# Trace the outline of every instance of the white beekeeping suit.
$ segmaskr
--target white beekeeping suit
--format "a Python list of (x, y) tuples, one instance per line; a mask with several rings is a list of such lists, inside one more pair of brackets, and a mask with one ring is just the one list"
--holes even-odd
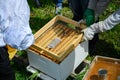
[(30, 10), (28, 5), (27, 0), (0, 0), (0, 45), (1, 47), (6, 45), (7, 44), (13, 47), (14, 48), (19, 49), (17, 50), (22, 50), (26, 49), (32, 45), (34, 41), (34, 37), (30, 28), (29, 23)]
[(95, 23), (89, 27), (83, 30), (84, 34), (84, 39), (87, 40), (91, 40), (93, 37), (95, 33), (104, 32), (104, 31), (112, 29), (114, 26), (120, 23), (120, 7), (117, 11), (112, 14), (106, 19), (103, 21), (101, 21), (97, 23)]

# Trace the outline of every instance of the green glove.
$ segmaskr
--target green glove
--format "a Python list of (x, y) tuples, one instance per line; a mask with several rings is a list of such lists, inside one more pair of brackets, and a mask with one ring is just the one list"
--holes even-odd
[(85, 13), (84, 14), (84, 18), (86, 21), (86, 25), (89, 26), (94, 23), (95, 17), (95, 15), (94, 10), (90, 9), (86, 9)]

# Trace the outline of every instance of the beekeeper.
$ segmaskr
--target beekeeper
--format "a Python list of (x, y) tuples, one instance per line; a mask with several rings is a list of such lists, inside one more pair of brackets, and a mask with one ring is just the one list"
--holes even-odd
[(0, 80), (15, 80), (15, 76), (14, 72), (11, 67), (10, 64), (8, 52), (6, 47), (4, 46), (8, 45), (19, 50), (24, 50), (31, 46), (33, 43), (34, 42), (34, 38), (32, 32), (30, 28), (29, 23), (30, 10), (28, 5), (27, 0), (0, 0)]
[(95, 23), (89, 27), (88, 27), (83, 30), (84, 34), (84, 38), (83, 36), (84, 40), (92, 40), (94, 36), (95, 33), (98, 33), (106, 31), (111, 29), (116, 25), (120, 23), (120, 8), (112, 14), (107, 18), (104, 20), (97, 23)]
[[(73, 20), (80, 21), (82, 19), (84, 19), (86, 23), (87, 26), (89, 26), (95, 22), (98, 22), (99, 21), (99, 17), (107, 7), (108, 5), (111, 1), (112, 0), (69, 0), (70, 6), (72, 10), (73, 14)], [(95, 46), (97, 42), (99, 39), (98, 34), (95, 34), (93, 39), (91, 40), (89, 40), (89, 54), (91, 55), (95, 55)]]
[[(82, 19), (84, 19), (86, 21), (86, 25), (89, 26), (95, 22), (98, 22), (99, 21), (99, 17), (107, 7), (108, 5), (111, 1), (112, 0), (69, 0), (70, 6), (72, 10), (73, 14), (73, 20), (80, 21)], [(99, 39), (98, 34), (95, 34), (93, 39), (89, 41), (89, 55), (95, 55), (95, 47), (96, 43)]]
[[(88, 27), (95, 22), (95, 23), (99, 21), (99, 16), (104, 12), (111, 1), (112, 0), (89, 0), (88, 6), (86, 10), (85, 9), (84, 18), (86, 20), (86, 24)], [(96, 47), (95, 46), (97, 42), (99, 39), (98, 35), (100, 34), (97, 33), (93, 36), (95, 37), (90, 40), (89, 41), (89, 54), (92, 55), (97, 55), (95, 53), (95, 49)]]

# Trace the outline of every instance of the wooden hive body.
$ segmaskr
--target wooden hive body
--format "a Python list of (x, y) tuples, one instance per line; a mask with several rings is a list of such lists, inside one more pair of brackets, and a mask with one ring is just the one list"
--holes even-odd
[[(55, 17), (44, 26), (38, 31), (34, 34), (35, 38), (35, 42), (29, 49), (36, 51), (37, 53), (46, 57), (47, 57), (53, 61), (58, 63), (62, 61), (67, 55), (69, 55), (70, 52), (74, 50), (77, 45), (81, 42), (83, 34), (82, 33), (78, 33), (75, 29), (75, 26), (80, 26), (77, 22), (62, 16), (59, 16), (59, 15)], [(72, 28), (70, 28), (71, 26), (69, 25), (72, 25)]]

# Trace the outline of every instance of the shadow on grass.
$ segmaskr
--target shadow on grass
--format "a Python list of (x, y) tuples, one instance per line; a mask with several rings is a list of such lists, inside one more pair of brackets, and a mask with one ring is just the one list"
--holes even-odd
[(116, 58), (120, 58), (119, 55), (120, 57), (119, 51), (114, 48), (113, 44), (109, 43), (108, 43), (104, 40), (99, 40), (96, 45), (96, 49), (95, 52), (97, 55), (109, 57)]

